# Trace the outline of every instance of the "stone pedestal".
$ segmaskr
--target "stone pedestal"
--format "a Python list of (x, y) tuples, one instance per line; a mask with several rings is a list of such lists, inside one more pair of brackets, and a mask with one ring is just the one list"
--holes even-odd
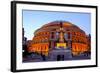
[(60, 48), (62, 49), (52, 49), (54, 50), (50, 51), (49, 56), (49, 60), (52, 61), (59, 61), (68, 60), (72, 58), (72, 54), (70, 49), (66, 48), (68, 49), (64, 49)]

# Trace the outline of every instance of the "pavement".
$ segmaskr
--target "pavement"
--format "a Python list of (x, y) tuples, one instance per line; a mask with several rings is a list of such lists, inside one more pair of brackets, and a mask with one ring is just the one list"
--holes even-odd
[[(49, 57), (46, 57), (45, 55), (45, 57), (41, 55), (32, 54), (30, 55), (29, 55), (23, 58), (23, 62), (25, 63), (30, 62), (42, 62), (51, 61)], [(91, 59), (91, 55), (90, 54), (86, 56), (86, 55), (81, 54), (81, 55), (76, 56), (72, 56), (72, 58), (69, 58), (61, 60), (62, 61), (77, 60), (82, 60)], [(51, 60), (54, 61), (58, 61), (54, 59), (55, 60)]]

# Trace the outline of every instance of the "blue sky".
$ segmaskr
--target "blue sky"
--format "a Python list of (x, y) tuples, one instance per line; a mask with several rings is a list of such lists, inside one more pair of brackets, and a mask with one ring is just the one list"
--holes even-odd
[(31, 40), (32, 39), (34, 35), (34, 31), (36, 30), (45, 24), (49, 23), (49, 22), (61, 20), (70, 22), (76, 25), (86, 32), (86, 34), (90, 34), (91, 32), (91, 14), (89, 13), (84, 13), (70, 12), (61, 12), (47, 11), (36, 11), (32, 10), (34, 11), (30, 10), (23, 10), (23, 25), (25, 32), (25, 38), (26, 36), (28, 40)]

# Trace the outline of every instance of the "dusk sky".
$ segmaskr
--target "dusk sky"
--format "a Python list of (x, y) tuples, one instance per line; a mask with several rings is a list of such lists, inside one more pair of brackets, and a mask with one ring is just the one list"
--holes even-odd
[(63, 21), (67, 21), (72, 23), (79, 27), (83, 30), (84, 30), (86, 34), (90, 34), (91, 32), (91, 14), (89, 13), (83, 13), (69, 12), (61, 12), (47, 11), (37, 11), (27, 10), (23, 10), (23, 26), (25, 33), (25, 38), (26, 36), (28, 40), (31, 40), (32, 39), (34, 35), (34, 31), (41, 27), (42, 26), (50, 22), (62, 20)]

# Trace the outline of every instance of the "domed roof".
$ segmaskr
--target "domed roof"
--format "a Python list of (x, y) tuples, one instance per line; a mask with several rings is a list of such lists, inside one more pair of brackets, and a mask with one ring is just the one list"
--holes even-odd
[(35, 33), (38, 32), (47, 31), (56, 30), (62, 27), (66, 30), (72, 30), (79, 31), (84, 33), (84, 31), (82, 30), (77, 26), (69, 22), (65, 21), (54, 21), (49, 23), (48, 23), (44, 25), (40, 28), (35, 31)]
[(74, 26), (75, 26), (75, 25), (69, 22), (65, 21), (55, 21), (51, 22), (47, 24), (43, 25), (43, 27), (56, 26), (61, 26), (59, 25), (66, 26), (72, 26), (70, 27)]

